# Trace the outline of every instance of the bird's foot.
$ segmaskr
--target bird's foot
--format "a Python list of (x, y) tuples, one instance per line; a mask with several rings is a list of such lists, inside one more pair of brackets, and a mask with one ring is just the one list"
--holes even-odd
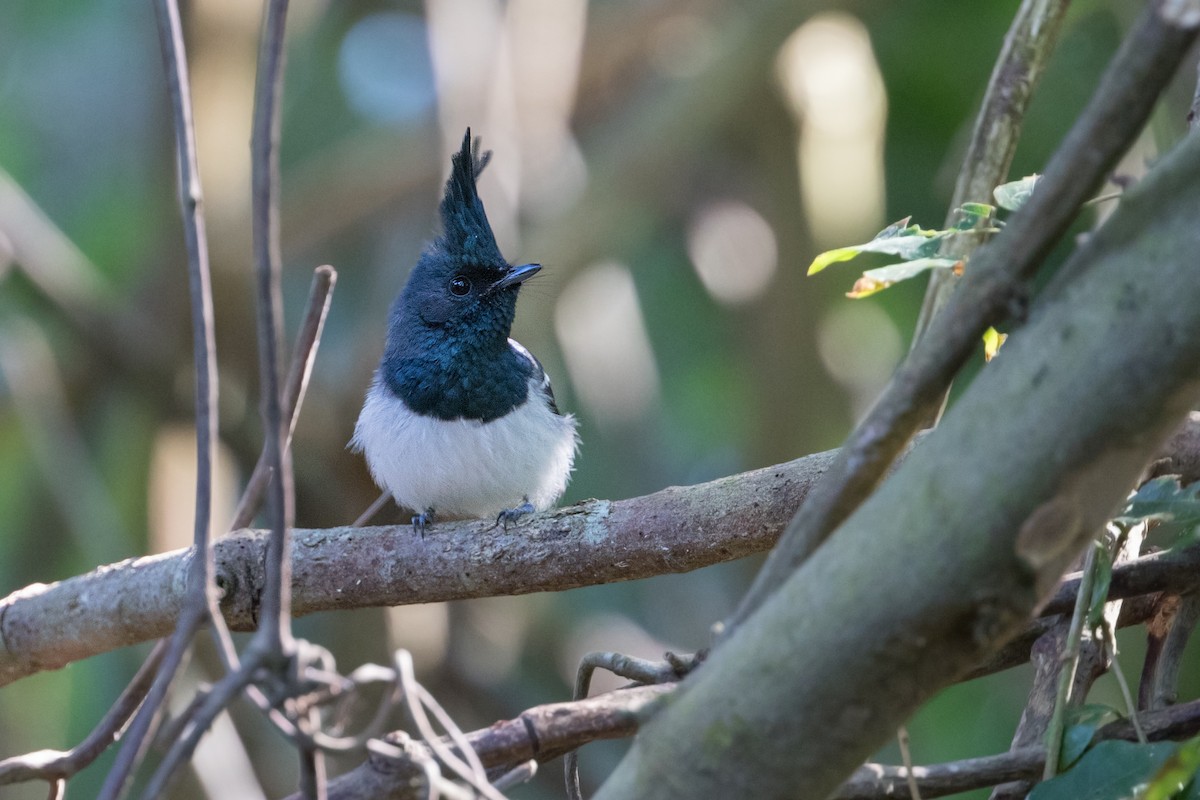
[(502, 525), (506, 532), (510, 523), (516, 523), (521, 517), (535, 513), (536, 510), (526, 496), (523, 503), (515, 508), (502, 510), (498, 515), (496, 521), (496, 525)]
[(435, 514), (434, 508), (428, 508), (423, 512), (416, 515), (411, 518), (411, 522), (414, 532), (418, 534), (424, 539), (427, 526), (433, 525)]

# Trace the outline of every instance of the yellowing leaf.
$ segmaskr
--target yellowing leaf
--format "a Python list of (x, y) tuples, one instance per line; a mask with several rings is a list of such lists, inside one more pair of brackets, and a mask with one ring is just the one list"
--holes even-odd
[(938, 258), (920, 258), (865, 271), (855, 284), (851, 292), (846, 293), (848, 298), (859, 299), (881, 291), (898, 282), (909, 279), (931, 269), (950, 269), (960, 262), (954, 259)]
[(851, 299), (860, 299), (882, 291), (892, 285), (893, 281), (881, 281), (870, 278), (865, 275), (857, 279), (851, 291), (846, 293), (846, 296)]
[(862, 252), (859, 247), (846, 247), (823, 252), (816, 257), (810, 265), (807, 271), (808, 276), (813, 275), (823, 270), (832, 264), (853, 259)]
[(997, 354), (1000, 348), (1008, 338), (1007, 334), (998, 332), (995, 328), (989, 327), (983, 335), (985, 361), (990, 362)]

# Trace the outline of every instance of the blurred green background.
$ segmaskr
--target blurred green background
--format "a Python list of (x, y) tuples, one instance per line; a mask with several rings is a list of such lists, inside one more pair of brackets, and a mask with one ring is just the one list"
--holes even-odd
[[(977, 105), (1017, 3), (653, 0), (429, 0), (425, 2), (297, 2), (290, 11), (282, 153), (284, 273), (288, 331), (294, 331), (315, 265), (334, 264), (339, 282), (295, 440), (298, 526), (347, 525), (377, 496), (362, 461), (345, 448), (382, 345), (387, 308), (436, 224), (436, 204), (450, 153), (468, 124), (496, 154), (480, 189), (508, 259), (539, 260), (547, 269), (523, 291), (515, 335), (546, 363), (562, 406), (580, 417), (583, 447), (565, 503), (591, 497), (619, 498), (731, 474), (837, 446), (907, 348), (923, 280), (856, 302), (843, 297), (857, 273), (845, 266), (806, 280), (803, 272), (816, 251), (860, 241), (907, 214), (926, 227), (940, 226)], [(0, 8), (0, 594), (124, 558), (184, 546), (190, 539), (194, 469), (190, 324), (172, 136), (150, 3), (8, 0)], [(568, 696), (577, 659), (589, 649), (616, 649), (644, 657), (705, 646), (709, 625), (729, 612), (759, 565), (753, 559), (682, 575), (546, 595), (310, 616), (297, 622), (298, 634), (331, 647), (344, 671), (403, 646), (415, 652), (419, 677), (468, 730)], [(234, 0), (197, 0), (184, 6), (213, 267), (221, 398), (218, 524), (224, 525), (260, 447), (249, 224), (249, 131), (260, 4)], [(0, 689), (0, 756), (76, 743), (114, 700), (146, 650), (143, 645)], [(1083, 104), (1134, 11), (1133, 4), (1079, 0), (1032, 108), (1012, 177), (1038, 171)], [(294, 788), (296, 760), (284, 742), (242, 705), (210, 735), (175, 797), (275, 797)], [(910, 726), (917, 763), (1003, 751), (1023, 705), (1028, 675), (1020, 670), (946, 692)], [(1191, 86), (1185, 75), (1122, 170), (1131, 174), (1181, 134)], [(585, 789), (609, 771), (624, 744), (590, 745), (582, 755)], [(557, 762), (513, 797), (561, 797)], [(93, 796), (112, 754), (70, 782), (69, 797)], [(214, 679), (213, 655), (200, 647), (183, 685)], [(45, 797), (42, 785), (4, 789), (3, 797)], [(1137, 633), (1123, 639), (1136, 674)], [(1117, 702), (1105, 678), (1096, 695)], [(1194, 669), (1184, 694), (1200, 693)], [(332, 772), (359, 760), (334, 758)]]

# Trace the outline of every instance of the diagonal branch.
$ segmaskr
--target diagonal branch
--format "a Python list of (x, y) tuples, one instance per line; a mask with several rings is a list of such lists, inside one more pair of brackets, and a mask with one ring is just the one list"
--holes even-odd
[[(980, 663), (1012, 637), (1055, 587), (1072, 558), (1118, 508), (1143, 471), (1200, 397), (1200, 284), (1193, 280), (1196, 247), (1200, 247), (1200, 189), (1191, 178), (1200, 164), (1200, 139), (1190, 137), (1158, 161), (1104, 224), (1063, 266), (1077, 279), (1036, 301), (1026, 324), (1009, 339), (1004, 356), (977, 377), (945, 419), (823, 546), (709, 656), (649, 724), (596, 797), (825, 797), (928, 698)], [(720, 761), (739, 769), (714, 769), (708, 742), (720, 741)], [(1137, 391), (1113, 392), (1110, 387), (1132, 383)], [(749, 679), (757, 691), (735, 691)], [(820, 608), (837, 608), (837, 614), (812, 613)], [(970, 283), (970, 273), (951, 307)]]
[[(314, 363), (317, 349), (330, 305), (337, 277), (336, 271), (330, 265), (322, 265), (315, 269), (305, 314), (298, 332), (284, 388), (283, 405), (283, 417), (288, 420), (288, 432), (284, 447), (289, 449)], [(269, 454), (264, 447), (235, 513), (230, 530), (244, 528), (251, 524), (261, 505), (272, 475)]]
[[(1013, 21), (993, 70), (952, 197), (946, 225), (954, 224), (955, 209), (968, 202), (991, 203), (993, 189), (1006, 178), (1016, 151), (1026, 109), (1057, 41), (1070, 0), (1024, 0)], [(913, 338), (914, 344), (920, 340), (933, 318), (947, 302), (959, 279), (952, 270), (935, 270), (931, 274), (924, 301)], [(969, 247), (978, 242), (974, 239), (955, 239)]]
[(1075, 216), (1079, 208), (1141, 130), (1162, 88), (1168, 83), (1196, 36), (1196, 27), (1168, 17), (1163, 5), (1156, 1), (1149, 4), (1105, 72), (1089, 103), (1050, 161), (1037, 190), (1013, 217), (1001, 235), (978, 251), (960, 287), (897, 372), (874, 408), (852, 433), (829, 472), (797, 514), (725, 629), (729, 631), (745, 620), (803, 563), (874, 489), (922, 423), (935, 411), (947, 386), (970, 354), (976, 350), (981, 333), (1024, 302), (1027, 283)]

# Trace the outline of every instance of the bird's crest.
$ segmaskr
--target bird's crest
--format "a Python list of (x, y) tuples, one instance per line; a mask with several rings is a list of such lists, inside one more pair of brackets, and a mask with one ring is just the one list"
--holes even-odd
[(452, 155), (452, 167), (440, 208), (443, 225), (442, 243), (450, 253), (480, 266), (495, 266), (503, 270), (506, 265), (496, 242), (482, 202), (477, 192), (476, 180), (491, 159), (492, 151), (481, 151), (479, 138), (473, 141), (469, 127), (465, 133), (460, 151)]

